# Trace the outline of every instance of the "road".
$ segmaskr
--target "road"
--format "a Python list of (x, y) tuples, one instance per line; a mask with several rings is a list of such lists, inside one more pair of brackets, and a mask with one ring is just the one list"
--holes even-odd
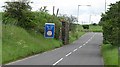
[(49, 51), (39, 54), (33, 56), (20, 60), (10, 63), (6, 64), (7, 65), (54, 65), (52, 66), (57, 65), (103, 65), (103, 61), (100, 50), (100, 46), (102, 43), (102, 33), (96, 33), (90, 32), (88, 33), (87, 33), (74, 42), (68, 45), (66, 45), (62, 47)]

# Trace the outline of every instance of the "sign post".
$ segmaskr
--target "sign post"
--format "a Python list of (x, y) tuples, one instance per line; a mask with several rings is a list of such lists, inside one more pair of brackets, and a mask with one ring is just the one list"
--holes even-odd
[(55, 26), (55, 24), (53, 23), (45, 23), (45, 25), (44, 34), (45, 38), (54, 38)]

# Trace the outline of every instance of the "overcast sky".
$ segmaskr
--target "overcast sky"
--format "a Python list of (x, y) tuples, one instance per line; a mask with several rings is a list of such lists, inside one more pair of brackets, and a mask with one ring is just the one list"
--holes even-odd
[[(101, 17), (100, 15), (105, 11), (105, 0), (31, 0), (33, 3), (31, 5), (33, 9), (33, 11), (39, 10), (38, 9), (42, 6), (47, 6), (47, 10), (48, 9), (50, 14), (52, 14), (53, 9), (52, 11), (53, 6), (55, 6), (56, 10), (55, 10), (56, 12), (57, 8), (61, 9), (59, 10), (59, 14), (66, 14), (70, 16), (71, 15), (76, 16), (77, 18), (78, 10), (78, 5), (82, 5), (84, 6), (79, 6), (79, 23), (85, 22), (83, 23), (89, 23), (89, 20), (94, 23), (98, 23)], [(120, 1), (120, 0), (106, 0), (106, 4), (108, 9), (110, 4), (111, 3), (115, 3), (116, 1)], [(0, 7), (4, 5), (4, 2), (7, 1), (12, 1), (10, 0), (0, 0)], [(89, 7), (84, 5), (92, 5)], [(4, 9), (0, 8), (0, 11), (4, 11), (2, 10)], [(91, 15), (91, 19), (90, 18)]]

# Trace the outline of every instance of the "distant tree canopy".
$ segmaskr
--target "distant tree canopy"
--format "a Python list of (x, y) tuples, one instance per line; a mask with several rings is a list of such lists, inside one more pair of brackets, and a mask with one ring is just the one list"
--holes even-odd
[(120, 1), (116, 2), (115, 4), (111, 4), (109, 10), (104, 14), (102, 14), (102, 17), (100, 23), (103, 27), (103, 33), (104, 39), (104, 43), (109, 43), (113, 45), (120, 46)]

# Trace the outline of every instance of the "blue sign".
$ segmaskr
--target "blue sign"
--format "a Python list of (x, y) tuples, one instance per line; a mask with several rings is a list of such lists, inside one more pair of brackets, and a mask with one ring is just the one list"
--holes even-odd
[(45, 27), (44, 34), (45, 38), (54, 38), (55, 26), (55, 24), (53, 23), (45, 23)]

